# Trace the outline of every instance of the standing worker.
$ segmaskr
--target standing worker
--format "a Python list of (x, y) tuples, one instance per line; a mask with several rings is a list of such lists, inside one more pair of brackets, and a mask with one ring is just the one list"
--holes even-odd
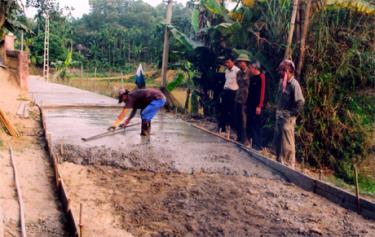
[(263, 145), (262, 128), (262, 114), (264, 106), (266, 86), (266, 81), (265, 74), (261, 70), (261, 66), (259, 61), (254, 61), (250, 63), (249, 68), (251, 74), (247, 109), (248, 115), (247, 128), (248, 126), (248, 138), (251, 139), (252, 148), (257, 150), (261, 150)]
[(295, 137), (294, 133), (296, 121), (296, 117), (303, 107), (305, 101), (302, 92), (300, 85), (294, 76), (295, 68), (295, 64), (290, 60), (285, 59), (279, 64), (278, 70), (281, 77), (278, 92), (278, 97), (276, 114), (275, 135), (275, 144), (277, 159), (278, 161), (295, 169)]
[(237, 76), (237, 81), (239, 88), (236, 93), (235, 98), (236, 105), (237, 129), (237, 140), (246, 146), (250, 145), (249, 141), (247, 137), (247, 111), (246, 107), (247, 105), (248, 95), (250, 71), (248, 67), (250, 60), (247, 54), (240, 54), (237, 60), (240, 70)]
[(125, 105), (123, 109), (112, 126), (107, 129), (110, 130), (115, 130), (127, 114), (128, 109), (132, 108), (132, 111), (128, 118), (119, 126), (124, 128), (128, 125), (131, 119), (135, 116), (137, 109), (141, 109), (141, 113), (140, 113), (142, 121), (141, 132), (140, 136), (149, 136), (151, 127), (151, 120), (164, 105), (166, 101), (164, 94), (160, 91), (156, 89), (148, 88), (150, 89), (137, 89), (131, 92), (127, 90), (121, 89), (119, 93), (119, 103), (125, 102)]
[(225, 132), (228, 125), (233, 127), (234, 123), (235, 113), (234, 108), (235, 103), (234, 101), (236, 93), (239, 87), (237, 83), (237, 75), (240, 70), (236, 65), (235, 67), (233, 58), (228, 57), (225, 62), (226, 69), (225, 72), (225, 80), (224, 89), (222, 93), (222, 105), (221, 120), (219, 125), (219, 129), (223, 132)]

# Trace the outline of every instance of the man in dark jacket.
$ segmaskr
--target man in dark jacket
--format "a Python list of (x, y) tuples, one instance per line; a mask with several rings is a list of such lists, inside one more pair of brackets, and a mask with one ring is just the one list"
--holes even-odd
[(112, 126), (107, 129), (114, 130), (119, 125), (126, 115), (128, 111), (128, 109), (132, 108), (132, 111), (130, 115), (120, 127), (126, 127), (129, 123), (131, 119), (135, 116), (137, 109), (141, 109), (141, 117), (142, 121), (141, 134), (143, 136), (150, 136), (151, 122), (152, 118), (156, 115), (160, 108), (164, 106), (166, 99), (163, 93), (159, 90), (149, 88), (151, 89), (138, 89), (131, 92), (127, 90), (121, 89), (119, 93), (119, 103), (125, 102), (124, 108)]
[(249, 79), (250, 75), (250, 71), (248, 65), (250, 61), (248, 55), (242, 53), (237, 59), (239, 66), (240, 70), (237, 75), (237, 82), (239, 87), (237, 91), (235, 96), (236, 108), (237, 128), (237, 141), (242, 142), (246, 147), (250, 145), (247, 135), (246, 131), (247, 123), (247, 110), (246, 108), (248, 99)]
[(294, 133), (297, 116), (303, 107), (305, 101), (300, 85), (294, 76), (295, 68), (294, 63), (290, 60), (285, 59), (280, 64), (278, 69), (281, 77), (278, 92), (277, 108), (276, 113), (275, 135), (274, 135), (277, 160), (282, 163), (295, 168), (295, 138)]
[(261, 67), (259, 61), (254, 61), (250, 63), (249, 68), (251, 74), (250, 79), (250, 83), (248, 101), (247, 105), (248, 119), (247, 124), (248, 132), (248, 136), (252, 141), (252, 147), (258, 150), (262, 148), (262, 125), (261, 116), (263, 111), (265, 98), (266, 84), (266, 79), (264, 73), (261, 72)]

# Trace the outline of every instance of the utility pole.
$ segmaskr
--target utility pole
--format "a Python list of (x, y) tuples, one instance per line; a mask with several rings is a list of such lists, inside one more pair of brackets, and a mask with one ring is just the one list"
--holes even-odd
[(45, 18), (45, 30), (44, 47), (44, 56), (43, 73), (43, 78), (47, 81), (48, 81), (49, 73), (49, 18), (48, 13), (46, 13)]
[[(163, 52), (162, 61), (162, 65), (161, 78), (162, 76), (161, 87), (164, 88), (165, 88), (167, 83), (167, 70), (168, 66), (169, 46), (169, 33), (167, 27), (168, 26), (165, 27), (164, 38)], [(167, 0), (167, 4), (166, 17), (165, 21), (166, 25), (167, 25), (171, 24), (172, 14), (173, 1), (171, 0)]]

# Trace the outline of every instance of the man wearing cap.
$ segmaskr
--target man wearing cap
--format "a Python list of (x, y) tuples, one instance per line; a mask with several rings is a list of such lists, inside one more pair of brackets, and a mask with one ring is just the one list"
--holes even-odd
[(262, 148), (262, 124), (261, 117), (263, 110), (265, 98), (266, 84), (266, 79), (264, 73), (262, 73), (261, 68), (259, 61), (252, 61), (249, 66), (249, 69), (251, 74), (247, 109), (248, 115), (247, 128), (248, 126), (248, 136), (252, 141), (252, 148), (259, 150)]
[(248, 65), (250, 61), (247, 54), (240, 54), (237, 60), (240, 70), (237, 76), (237, 82), (239, 87), (237, 91), (235, 97), (236, 106), (237, 128), (237, 141), (242, 142), (246, 147), (250, 145), (249, 141), (247, 137), (246, 129), (247, 121), (247, 112), (246, 108), (248, 97), (249, 82), (250, 72)]
[(129, 123), (131, 119), (135, 116), (137, 109), (141, 109), (141, 113), (140, 113), (142, 121), (141, 132), (141, 136), (149, 136), (151, 127), (151, 120), (164, 105), (166, 101), (164, 94), (160, 91), (156, 89), (149, 88), (147, 89), (137, 89), (131, 92), (127, 90), (121, 89), (119, 93), (119, 103), (125, 102), (124, 108), (112, 126), (107, 129), (110, 130), (114, 130), (119, 125), (126, 115), (128, 111), (128, 109), (132, 108), (132, 111), (130, 115), (120, 127), (125, 128)]
[(290, 60), (285, 59), (279, 64), (278, 70), (281, 77), (278, 92), (277, 108), (276, 113), (275, 136), (275, 144), (277, 159), (278, 161), (295, 169), (295, 138), (294, 133), (296, 121), (296, 117), (303, 107), (305, 101), (302, 92), (300, 85), (294, 76), (295, 68), (294, 63)]
[(224, 132), (225, 131), (227, 126), (229, 125), (233, 126), (235, 116), (233, 115), (235, 114), (234, 107), (234, 99), (237, 91), (239, 87), (237, 83), (237, 75), (240, 70), (235, 64), (234, 66), (234, 62), (233, 58), (229, 57), (228, 57), (225, 62), (226, 69), (225, 72), (225, 80), (224, 89), (222, 93), (222, 107), (221, 120), (219, 125), (219, 129)]

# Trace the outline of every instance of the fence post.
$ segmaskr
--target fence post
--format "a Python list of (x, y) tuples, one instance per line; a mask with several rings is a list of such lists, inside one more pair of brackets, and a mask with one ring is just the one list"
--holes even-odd
[(356, 198), (357, 212), (360, 213), (360, 204), (359, 189), (358, 176), (358, 172), (357, 165), (355, 164), (353, 165), (354, 171), (355, 180), (356, 194)]

